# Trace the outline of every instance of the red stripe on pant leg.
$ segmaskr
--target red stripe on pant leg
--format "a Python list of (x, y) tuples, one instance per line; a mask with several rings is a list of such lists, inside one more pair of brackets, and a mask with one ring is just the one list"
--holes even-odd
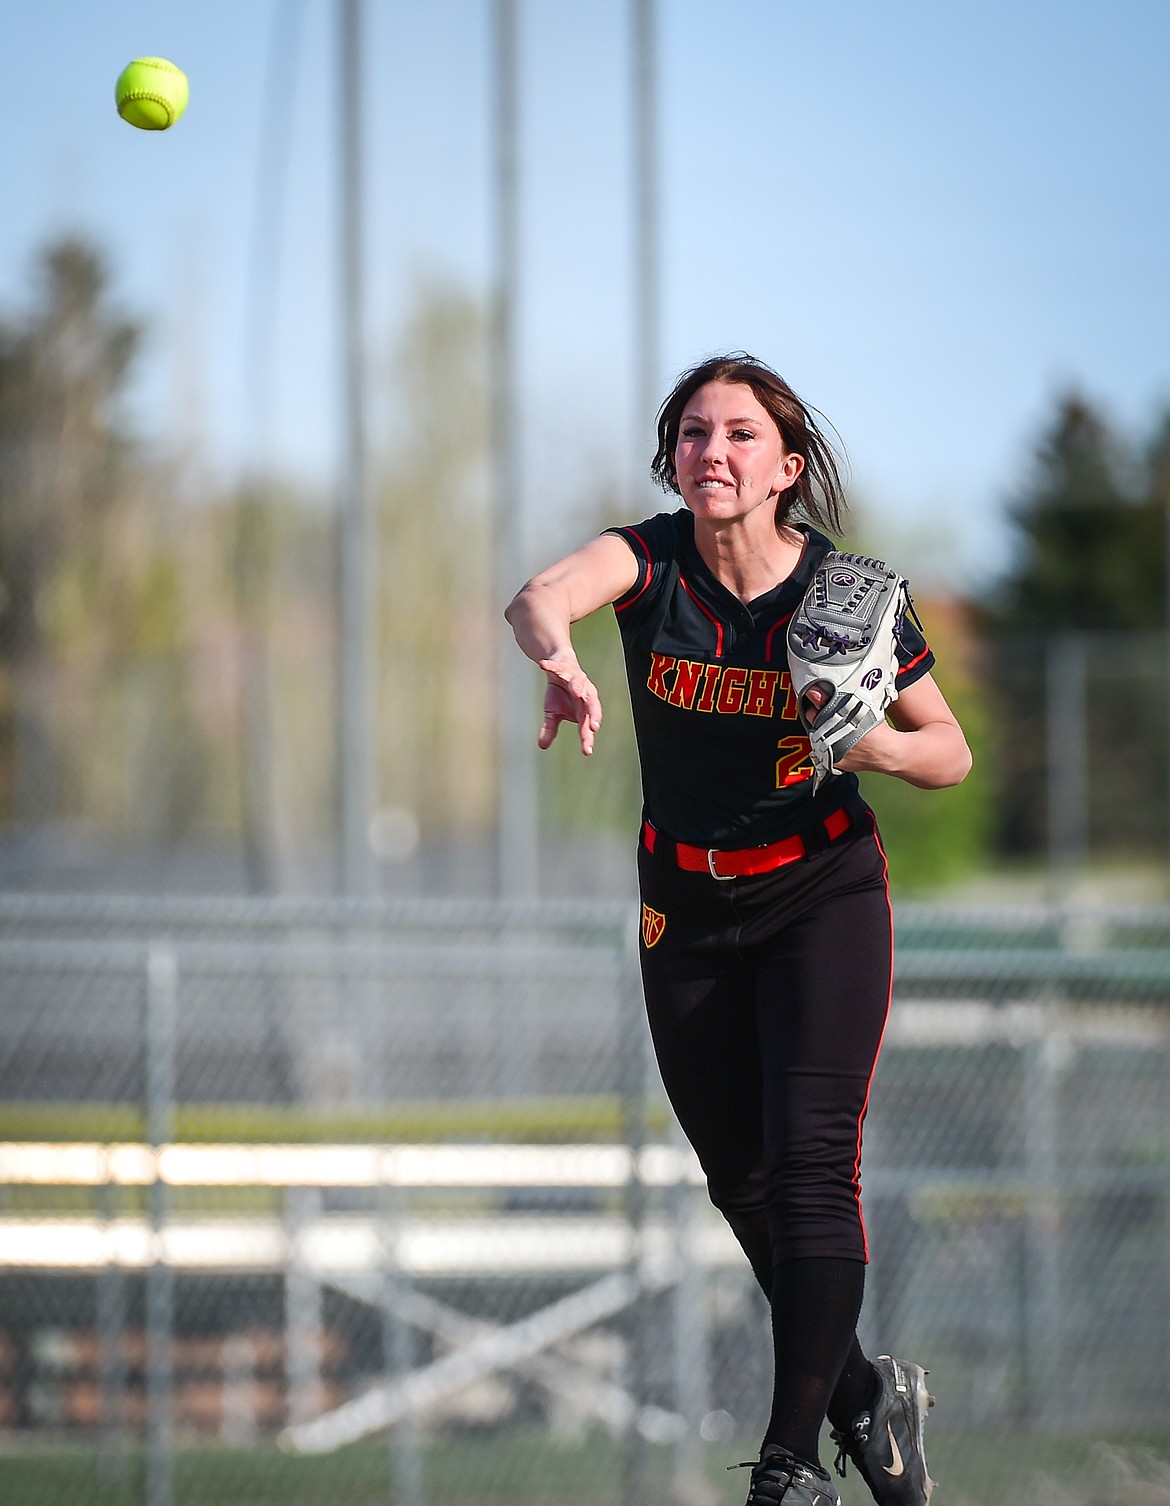
[(860, 1175), (863, 1126), (868, 1110), (873, 1079), (888, 1023), (893, 991), (894, 933), (892, 903), (890, 896), (888, 872), (888, 861), (877, 830), (876, 818), (870, 813), (873, 836), (882, 859), (883, 875), (890, 929), (890, 965), (886, 1006), (881, 1033), (870, 1071), (864, 1099), (857, 1126), (857, 1151), (854, 1166), (853, 1182), (863, 1243), (864, 1257), (867, 1263), (869, 1259), (868, 1242), (861, 1202), (861, 1180)]

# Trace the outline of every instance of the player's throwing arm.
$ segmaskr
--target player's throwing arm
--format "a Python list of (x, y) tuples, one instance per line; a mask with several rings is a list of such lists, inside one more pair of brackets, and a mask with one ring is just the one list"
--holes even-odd
[(630, 550), (619, 538), (607, 535), (593, 541), (540, 573), (526, 584), (507, 607), (505, 615), (523, 652), (545, 673), (548, 682), (538, 743), (543, 750), (551, 745), (562, 721), (577, 725), (582, 753), (590, 756), (603, 717), (599, 694), (579, 663), (571, 638), (571, 625), (621, 597), (633, 584), (637, 570)]

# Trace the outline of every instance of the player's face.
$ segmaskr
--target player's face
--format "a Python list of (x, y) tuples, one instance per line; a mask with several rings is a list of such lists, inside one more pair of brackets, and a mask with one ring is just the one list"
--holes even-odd
[(778, 493), (792, 485), (803, 467), (803, 457), (786, 453), (778, 426), (747, 384), (712, 382), (699, 389), (686, 405), (680, 424), (674, 459), (682, 499), (697, 518), (714, 522), (741, 519), (765, 506), (772, 510)]

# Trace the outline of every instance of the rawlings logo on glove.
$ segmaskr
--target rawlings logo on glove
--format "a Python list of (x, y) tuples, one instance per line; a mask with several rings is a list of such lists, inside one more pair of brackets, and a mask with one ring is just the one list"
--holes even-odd
[[(841, 773), (836, 762), (884, 719), (887, 708), (897, 697), (897, 636), (905, 611), (912, 608), (906, 580), (882, 561), (858, 555), (834, 551), (827, 554), (815, 572), (801, 604), (788, 626), (787, 643), (790, 675), (802, 722), (809, 736), (815, 791), (824, 778)], [(819, 710), (806, 693), (817, 687), (826, 698)]]

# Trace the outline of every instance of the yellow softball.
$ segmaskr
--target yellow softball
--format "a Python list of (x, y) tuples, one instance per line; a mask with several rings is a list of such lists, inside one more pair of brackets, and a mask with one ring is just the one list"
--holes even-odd
[(174, 124), (184, 112), (188, 102), (189, 89), (187, 77), (177, 66), (165, 59), (157, 57), (145, 57), (130, 62), (118, 77), (115, 94), (118, 114), (131, 125), (144, 130), (165, 130)]

